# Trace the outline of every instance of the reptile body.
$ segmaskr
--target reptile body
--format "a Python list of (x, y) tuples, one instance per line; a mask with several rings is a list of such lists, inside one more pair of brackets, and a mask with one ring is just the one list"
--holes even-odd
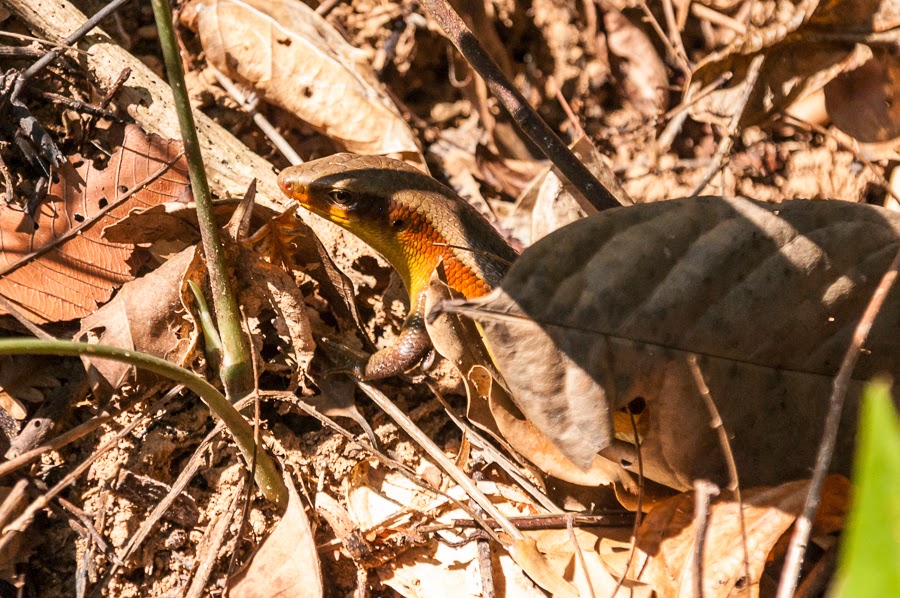
[(381, 253), (398, 272), (410, 296), (410, 309), (399, 336), (395, 343), (354, 364), (348, 370), (362, 379), (376, 379), (397, 375), (411, 368), (427, 354), (431, 347), (425, 326), (425, 297), (432, 272), (442, 260), (449, 286), (467, 298), (483, 296), (499, 283), (517, 253), (477, 211), (444, 185), (405, 163), (385, 157), (338, 154), (285, 169), (277, 178), (282, 191), (306, 209), (341, 226)]

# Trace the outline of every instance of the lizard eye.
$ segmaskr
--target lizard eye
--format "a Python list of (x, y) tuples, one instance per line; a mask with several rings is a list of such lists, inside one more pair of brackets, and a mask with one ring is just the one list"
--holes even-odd
[(333, 190), (329, 192), (329, 196), (333, 202), (339, 205), (346, 206), (350, 206), (353, 202), (353, 196), (351, 192), (344, 190)]

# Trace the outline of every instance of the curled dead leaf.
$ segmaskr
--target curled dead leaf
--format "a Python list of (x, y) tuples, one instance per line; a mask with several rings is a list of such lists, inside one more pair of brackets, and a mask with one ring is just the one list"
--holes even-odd
[(275, 596), (290, 596), (300, 598), (320, 598), (324, 592), (322, 576), (314, 536), (300, 498), (290, 479), (286, 476), (289, 498), (285, 514), (272, 533), (265, 539), (243, 570), (229, 579), (228, 585), (229, 595), (233, 598), (259, 598)]
[(207, 60), (223, 73), (254, 90), (268, 101), (294, 114), (351, 151), (366, 154), (400, 153), (423, 165), (415, 137), (383, 90), (365, 59), (365, 54), (348, 44), (333, 26), (303, 3), (295, 0), (196, 0), (185, 9), (182, 20), (198, 32)]

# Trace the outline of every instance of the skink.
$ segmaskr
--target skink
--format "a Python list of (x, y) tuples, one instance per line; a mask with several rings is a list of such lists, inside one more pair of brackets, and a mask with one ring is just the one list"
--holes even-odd
[(285, 169), (277, 179), (283, 192), (306, 209), (339, 225), (361, 239), (384, 256), (400, 275), (410, 297), (410, 309), (399, 336), (393, 344), (353, 364), (348, 371), (364, 380), (380, 379), (400, 374), (410, 369), (425, 357), (431, 346), (425, 326), (425, 297), (431, 275), (442, 259), (449, 286), (469, 299), (486, 294), (499, 283), (517, 253), (479, 213), (450, 189), (405, 163), (385, 157), (338, 154)]

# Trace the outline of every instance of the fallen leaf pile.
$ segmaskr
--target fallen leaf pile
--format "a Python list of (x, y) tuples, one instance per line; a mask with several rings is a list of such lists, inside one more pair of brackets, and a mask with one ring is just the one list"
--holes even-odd
[[(895, 0), (737, 0), (556, 2), (458, 1), (452, 4), (502, 71), (624, 207), (587, 217), (574, 187), (519, 128), (422, 5), (401, 1), (187, 0), (174, 2), (176, 34), (243, 333), (249, 341), (255, 391), (236, 406), (255, 430), (260, 455), (277, 460), (290, 496), (281, 510), (264, 500), (232, 440), (198, 398), (161, 377), (107, 360), (15, 355), (0, 363), (0, 596), (398, 596), (414, 597), (501, 596), (773, 596), (806, 494), (833, 383), (860, 317), (900, 247), (899, 10)], [(9, 338), (29, 334), (100, 343), (165, 359), (221, 387), (214, 300), (185, 159), (151, 3), (127, 3), (30, 80), (12, 105), (13, 75), (29, 67), (46, 46), (12, 38), (4, 43), (0, 176), (8, 201), (0, 203), (0, 315)], [(346, 376), (330, 376), (334, 342), (367, 354), (396, 340), (409, 303), (400, 279), (374, 249), (279, 194), (274, 176), (288, 165), (343, 151), (395, 157), (430, 172), (478, 210), (522, 255), (494, 293), (470, 302), (453, 295), (439, 266), (425, 296), (435, 354), (406, 375), (373, 383), (408, 419), (390, 417)], [(861, 583), (857, 569), (835, 584), (832, 575), (844, 536), (875, 538), (871, 518), (843, 533), (859, 472), (852, 469), (862, 386), (876, 375), (900, 376), (900, 290), (888, 291), (851, 377), (835, 453), (812, 528), (800, 592), (812, 596)], [(2, 1), (4, 29), (64, 45), (94, 6), (66, 0)], [(860, 484), (881, 519), (891, 519), (890, 481)], [(58, 169), (40, 168), (49, 135), (65, 159)], [(866, 431), (866, 468), (891, 474)], [(24, 109), (46, 132), (33, 136), (16, 118)], [(856, 568), (880, 556), (868, 546), (848, 562)], [(895, 441), (884, 396), (884, 447)]]

